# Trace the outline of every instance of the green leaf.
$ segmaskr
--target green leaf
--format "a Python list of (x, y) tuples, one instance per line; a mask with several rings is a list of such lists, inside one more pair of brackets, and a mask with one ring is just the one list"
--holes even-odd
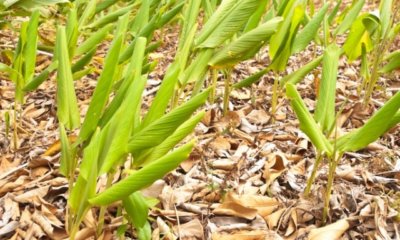
[(24, 58), (24, 73), (25, 83), (30, 81), (33, 77), (35, 72), (36, 59), (37, 53), (38, 31), (39, 15), (40, 17), (39, 11), (35, 10), (32, 14), (29, 23), (27, 27), (27, 40), (23, 50)]
[(40, 84), (41, 84), (48, 78), (49, 74), (56, 70), (58, 67), (58, 62), (59, 61), (55, 60), (44, 70), (38, 75), (32, 79), (29, 83), (27, 83), (23, 89), (23, 91), (32, 91), (38, 88)]
[(367, 29), (365, 25), (365, 19), (373, 19), (377, 17), (371, 14), (370, 14), (364, 14), (357, 18), (351, 27), (350, 32), (343, 46), (344, 51), (348, 57), (349, 61), (353, 61), (359, 57), (362, 53), (362, 46), (365, 45), (365, 49), (367, 53), (373, 49), (373, 44), (371, 39), (371, 35)]
[(388, 59), (388, 63), (384, 65), (380, 71), (383, 73), (387, 73), (391, 72), (396, 69), (399, 69), (400, 67), (400, 51), (396, 51), (389, 55), (391, 56), (386, 59), (387, 61)]
[(321, 82), (319, 86), (319, 95), (318, 95), (315, 113), (315, 119), (320, 125), (323, 132), (328, 133), (332, 126), (335, 120), (336, 83), (338, 71), (338, 67), (339, 57), (341, 53), (340, 48), (336, 44), (332, 44), (327, 47), (324, 54), (323, 61), (323, 66)]
[(197, 26), (197, 19), (200, 9), (201, 0), (190, 0), (186, 5), (184, 12), (183, 23), (182, 29), (180, 35), (180, 39), (178, 47), (178, 51), (183, 48), (184, 44), (186, 43), (188, 38), (190, 37), (192, 30), (195, 25)]
[(268, 40), (271, 35), (275, 33), (279, 25), (283, 19), (280, 17), (276, 17), (269, 21), (248, 32), (244, 34), (216, 53), (216, 55), (210, 60), (209, 65), (210, 65), (216, 68), (225, 68), (233, 66), (240, 62), (248, 59), (254, 56), (259, 50)]
[(68, 45), (68, 50), (70, 58), (71, 61), (75, 55), (75, 51), (78, 40), (79, 34), (78, 26), (77, 13), (75, 8), (71, 8), (69, 12), (68, 17), (66, 28), (66, 34)]
[(162, 15), (157, 24), (157, 27), (160, 28), (167, 24), (169, 22), (179, 13), (180, 13), (184, 5), (184, 2), (183, 2), (176, 4), (173, 8), (164, 14)]
[(102, 132), (103, 144), (100, 152), (99, 166), (101, 166), (101, 173), (109, 172), (114, 167), (115, 167), (118, 160), (128, 153), (127, 144), (133, 129), (138, 123), (134, 123), (140, 115), (136, 114), (140, 111), (142, 93), (145, 87), (147, 78), (142, 78), (141, 75), (142, 61), (144, 54), (146, 43), (146, 38), (139, 38), (135, 50), (133, 61), (134, 73), (132, 79), (127, 80), (131, 83), (123, 101), (117, 112), (112, 117)]
[(204, 104), (209, 94), (210, 90), (209, 88), (203, 92), (190, 99), (190, 100), (161, 117), (150, 124), (137, 133), (133, 135), (129, 142), (128, 146), (129, 152), (134, 152), (148, 148), (154, 147), (162, 142), (169, 136), (184, 122), (189, 119), (192, 113), (199, 107)]
[(399, 119), (400, 99), (400, 92), (397, 92), (395, 96), (394, 96), (379, 109), (365, 124), (365, 125), (358, 129), (353, 131), (348, 134), (341, 137), (337, 140), (336, 144), (338, 151), (343, 152), (360, 150), (376, 140), (386, 132), (389, 128), (394, 126)]
[(360, 73), (361, 77), (362, 76), (364, 80), (369, 81), (370, 77), (369, 63), (367, 54), (366, 49), (364, 43), (362, 46), (361, 62)]
[(400, 123), (400, 110), (397, 111), (397, 112), (391, 120), (390, 124), (388, 126), (386, 131), (384, 132), (388, 131), (399, 123)]
[(20, 75), (19, 77), (23, 77), (20, 74), (20, 73), (16, 71), (12, 68), (5, 64), (0, 62), (0, 72), (6, 72), (10, 74)]
[(146, 38), (138, 37), (135, 43), (135, 47), (134, 52), (131, 58), (130, 64), (126, 67), (123, 79), (121, 84), (116, 93), (114, 98), (105, 111), (100, 122), (100, 125), (103, 126), (108, 122), (117, 110), (121, 105), (123, 101), (126, 97), (128, 90), (132, 84), (136, 84), (134, 88), (135, 90), (134, 96), (136, 96), (137, 100), (132, 100), (134, 101), (132, 105), (135, 109), (130, 110), (136, 112), (140, 105), (140, 101), (139, 101), (145, 86), (147, 79), (145, 75), (145, 77), (141, 77), (142, 65), (144, 58), (143, 48), (145, 47), (146, 43)]
[(60, 173), (62, 174), (69, 179), (70, 178), (75, 176), (73, 176), (69, 175), (74, 172), (75, 168), (75, 155), (76, 149), (71, 145), (64, 126), (63, 127), (62, 122), (59, 127), (60, 131), (61, 150), (60, 167)]
[(89, 20), (92, 19), (95, 14), (96, 8), (97, 0), (88, 0), (83, 12), (79, 19), (78, 25), (78, 29), (81, 30), (82, 30)]
[(112, 186), (103, 192), (98, 194), (94, 197), (88, 200), (92, 205), (107, 205), (113, 202), (124, 199), (131, 194), (145, 187), (151, 185), (155, 181), (162, 178), (163, 176), (177, 167), (178, 167), (181, 162), (187, 159), (194, 145), (194, 142), (190, 142), (170, 153), (135, 172), (129, 176), (117, 183)]
[(134, 5), (132, 4), (125, 7), (121, 8), (118, 9), (118, 10), (111, 12), (104, 16), (100, 18), (94, 22), (86, 26), (88, 28), (93, 28), (93, 29), (102, 27), (108, 24), (116, 21), (119, 17), (124, 15), (131, 11), (133, 9)]
[(237, 83), (233, 85), (233, 88), (238, 89), (243, 87), (247, 87), (256, 82), (264, 75), (270, 71), (269, 67), (267, 67), (248, 77)]
[(98, 82), (93, 94), (83, 125), (80, 132), (79, 138), (83, 141), (90, 137), (91, 134), (93, 133), (97, 126), (109, 97), (114, 81), (115, 71), (118, 65), (119, 54), (121, 50), (122, 42), (122, 36), (117, 36), (114, 40), (106, 57), (104, 67), (102, 72), (98, 80)]
[(93, 135), (92, 141), (89, 144), (84, 150), (82, 162), (80, 166), (80, 172), (78, 177), (71, 191), (68, 201), (69, 206), (71, 211), (76, 217), (75, 222), (81, 222), (89, 209), (90, 206), (88, 200), (96, 195), (96, 187), (98, 174), (98, 167), (97, 162), (99, 153), (100, 145), (99, 128)]
[(204, 111), (201, 112), (192, 117), (181, 125), (169, 136), (161, 143), (149, 151), (149, 154), (141, 158), (142, 154), (137, 161), (135, 158), (136, 165), (145, 165), (165, 155), (187, 136), (192, 133), (194, 129), (204, 116)]
[[(162, 116), (166, 109), (168, 105), (170, 99), (171, 99), (180, 76), (184, 68), (185, 68), (190, 55), (190, 50), (197, 27), (198, 26), (194, 25), (191, 30), (186, 37), (186, 41), (179, 50), (177, 54), (178, 58), (170, 65), (166, 72), (162, 82), (159, 90), (156, 95), (148, 112), (143, 121), (142, 128), (148, 125), (156, 119)], [(202, 67), (207, 67), (207, 64), (204, 60)]]
[(333, 152), (333, 147), (326, 137), (325, 137), (320, 128), (308, 110), (306, 106), (302, 100), (294, 85), (287, 83), (286, 86), (286, 96), (290, 99), (292, 108), (293, 108), (300, 122), (300, 129), (308, 136), (315, 147), (320, 151), (326, 153), (329, 157)]
[(65, 28), (60, 26), (57, 31), (56, 46), (56, 51), (55, 56), (58, 61), (57, 82), (57, 115), (61, 123), (65, 125), (67, 129), (72, 129), (77, 128), (80, 124), (80, 115), (77, 103), (72, 74), (71, 70), (70, 59), (68, 51), (68, 46), (66, 37)]
[(280, 27), (277, 33), (271, 37), (270, 46), (270, 57), (273, 59), (270, 65), (270, 69), (277, 71), (282, 71), (286, 68), (287, 62), (292, 52), (293, 41), (297, 33), (298, 28), (300, 24), (304, 17), (305, 8), (301, 4), (297, 5), (296, 4), (292, 4), (293, 8), (289, 9), (287, 15), (285, 13), (286, 18)]
[(203, 87), (203, 82), (204, 84), (206, 74), (209, 68), (208, 63), (212, 57), (214, 52), (214, 49), (205, 49), (199, 52), (199, 53), (186, 69), (184, 71), (182, 75), (179, 80), (182, 85), (186, 85), (186, 84), (191, 82), (195, 82), (195, 85), (191, 96), (195, 96)]
[(393, 0), (383, 0), (380, 2), (379, 11), (379, 16), (381, 23), (381, 39), (383, 39), (385, 35), (389, 32), (390, 24), (391, 24), (392, 10)]
[(96, 47), (94, 48), (83, 56), (73, 65), (71, 70), (72, 70), (73, 73), (83, 70), (87, 64), (89, 64), (91, 60), (95, 54), (97, 49), (96, 50)]
[(320, 10), (307, 24), (302, 30), (297, 33), (296, 37), (293, 44), (292, 53), (297, 53), (305, 49), (308, 45), (316, 36), (321, 25), (322, 21), (323, 21), (329, 7), (329, 4), (325, 4)]
[(287, 6), (285, 3), (285, 10), (283, 14), (284, 20), (282, 24), (280, 26), (277, 32), (274, 36), (271, 37), (270, 44), (269, 55), (271, 59), (274, 59), (276, 55), (280, 54), (279, 53), (289, 40), (290, 28), (292, 21), (293, 16), (295, 9), (295, 4), (296, 0), (289, 0), (291, 1), (287, 1)]
[(110, 24), (110, 25), (105, 26), (99, 30), (98, 30), (95, 32), (87, 39), (81, 44), (79, 46), (76, 50), (75, 55), (80, 55), (85, 54), (93, 49), (103, 40), (104, 40), (110, 31), (114, 26)]
[(110, 7), (120, 1), (121, 0), (104, 0), (97, 4), (95, 13), (97, 14), (98, 13)]
[(259, 4), (256, 10), (251, 16), (247, 22), (244, 31), (245, 33), (252, 30), (258, 26), (260, 24), (261, 20), (262, 17), (267, 9), (267, 6), (269, 2), (269, 0), (260, 0), (259, 3)]
[(133, 224), (136, 229), (143, 228), (145, 225), (147, 221), (149, 209), (149, 207), (147, 204), (146, 200), (139, 190), (137, 191), (128, 196), (127, 198), (123, 199), (123, 205), (128, 215), (130, 220)]
[(335, 35), (342, 34), (346, 32), (350, 27), (356, 19), (361, 10), (365, 3), (365, 0), (358, 0), (352, 7), (347, 14), (339, 26), (335, 29), (334, 34)]
[(338, 12), (340, 8), (342, 1), (343, 0), (339, 0), (339, 2), (338, 0), (335, 6), (329, 15), (328, 20), (329, 25), (332, 25), (334, 19), (335, 19)]
[(60, 3), (66, 3), (70, 1), (68, 0), (5, 0), (7, 1), (2, 1), (2, 3), (6, 8), (13, 7), (19, 7), (23, 8), (28, 11), (34, 9), (48, 5), (52, 5)]
[(323, 58), (322, 56), (319, 56), (302, 67), (294, 72), (283, 77), (280, 81), (280, 85), (283, 86), (287, 84), (288, 83), (295, 85), (305, 78), (304, 77), (317, 67), (321, 62)]
[(164, 113), (168, 105), (174, 91), (180, 69), (177, 63), (173, 63), (168, 69), (161, 84), (160, 88), (157, 93), (147, 113), (144, 118), (142, 128), (147, 126), (157, 119), (159, 119)]
[(196, 41), (195, 44), (197, 48), (214, 48), (220, 46), (223, 42), (231, 37), (240, 30), (257, 8), (260, 0), (244, 0), (240, 1), (234, 0), (224, 0), (221, 4), (216, 11), (206, 23), (203, 28)]
[(132, 32), (135, 37), (145, 25), (146, 24), (148, 23), (149, 19), (150, 4), (150, 0), (143, 0), (139, 9), (132, 24), (131, 28), (131, 32)]
[(22, 22), (20, 30), (20, 33), (18, 43), (14, 53), (14, 55), (12, 63), (13, 72), (10, 72), (10, 79), (14, 82), (16, 86), (15, 97), (16, 101), (23, 103), (24, 101), (24, 94), (22, 90), (22, 89), (25, 84), (25, 78), (23, 74), (24, 70), (24, 65), (23, 67), (24, 61), (24, 49), (26, 44), (27, 38), (27, 32), (28, 22)]

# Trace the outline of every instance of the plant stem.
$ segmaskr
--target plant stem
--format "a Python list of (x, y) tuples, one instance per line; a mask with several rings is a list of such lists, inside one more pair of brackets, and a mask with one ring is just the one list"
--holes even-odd
[(210, 103), (213, 104), (215, 100), (216, 91), (218, 75), (218, 70), (214, 68), (211, 70), (212, 86), (212, 87), (210, 95)]
[(316, 175), (317, 170), (323, 157), (323, 155), (318, 150), (316, 161), (315, 161), (311, 175), (307, 182), (307, 185), (304, 194), (307, 197), (310, 193), (313, 182), (314, 183)]
[(322, 220), (325, 225), (328, 216), (330, 200), (333, 183), (335, 175), (336, 168), (338, 163), (341, 158), (342, 154), (339, 154), (339, 156), (335, 157), (336, 154), (329, 159), (329, 170), (328, 181), (326, 191), (326, 195), (324, 205)]
[(225, 116), (228, 110), (229, 102), (230, 89), (230, 85), (232, 77), (231, 75), (232, 71), (232, 69), (230, 68), (226, 70), (225, 83), (225, 87), (223, 103), (223, 115)]
[(175, 108), (178, 104), (178, 100), (180, 95), (180, 89), (175, 89), (174, 93), (172, 97), (171, 104), (171, 110)]
[(371, 76), (367, 84), (366, 89), (367, 87), (366, 92), (364, 98), (364, 105), (365, 107), (368, 103), (371, 97), (373, 91), (375, 87), (379, 77), (379, 68), (380, 64), (382, 61), (384, 49), (385, 49), (384, 44), (385, 41), (378, 46), (378, 47), (375, 53), (375, 56), (372, 68), (372, 71)]
[(275, 122), (275, 116), (277, 108), (278, 99), (278, 95), (279, 79), (279, 75), (276, 71), (275, 73), (273, 89), (272, 101), (271, 108), (272, 121)]
[[(96, 233), (97, 237), (98, 237), (102, 234), (104, 223), (104, 218), (107, 207), (108, 206), (101, 206), (100, 209), (99, 215), (97, 228)], [(106, 188), (107, 190), (111, 185), (114, 177), (114, 173), (109, 173), (107, 177)]]

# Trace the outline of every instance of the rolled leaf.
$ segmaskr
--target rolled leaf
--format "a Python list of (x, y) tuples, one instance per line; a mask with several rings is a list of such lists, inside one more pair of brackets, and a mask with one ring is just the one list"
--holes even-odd
[(67, 40), (65, 31), (65, 27), (58, 27), (57, 33), (56, 46), (56, 57), (58, 61), (57, 82), (57, 115), (60, 121), (65, 125), (67, 129), (72, 129), (78, 127), (80, 124), (80, 114), (78, 108), (71, 69), (70, 59), (69, 57)]
[(326, 133), (330, 130), (335, 120), (336, 83), (338, 71), (338, 66), (339, 58), (341, 51), (339, 47), (335, 44), (334, 44), (327, 47), (324, 54), (323, 61), (323, 66), (321, 82), (319, 85), (319, 94), (317, 99), (317, 103), (314, 117), (316, 121), (320, 124), (322, 131)]
[(300, 122), (300, 129), (308, 136), (315, 147), (320, 151), (327, 154), (328, 156), (332, 155), (333, 151), (333, 147), (331, 144), (322, 132), (320, 128), (308, 110), (306, 106), (302, 100), (294, 85), (290, 84), (286, 84), (286, 96), (290, 99), (292, 108), (293, 108)]

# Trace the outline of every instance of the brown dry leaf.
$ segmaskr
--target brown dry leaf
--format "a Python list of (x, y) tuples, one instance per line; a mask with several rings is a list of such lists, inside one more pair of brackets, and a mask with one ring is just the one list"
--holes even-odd
[(194, 187), (196, 186), (190, 185), (185, 185), (176, 189), (173, 189), (169, 186), (164, 187), (161, 194), (160, 194), (159, 198), (164, 208), (164, 209), (169, 210), (174, 209), (175, 204), (179, 204), (184, 203), (190, 200), (191, 199), (195, 188)]
[(40, 198), (44, 197), (48, 192), (50, 186), (45, 186), (43, 187), (37, 188), (24, 193), (15, 197), (14, 200), (21, 203), (34, 203), (36, 207), (37, 206), (41, 205)]
[(214, 151), (229, 150), (231, 147), (230, 142), (226, 138), (222, 136), (218, 136), (217, 138), (213, 140), (210, 144), (210, 146)]
[(377, 230), (375, 233), (375, 239), (391, 239), (391, 238), (388, 233), (388, 226), (386, 219), (387, 219), (388, 211), (388, 206), (384, 201), (383, 199), (379, 197), (375, 197), (374, 200), (375, 200), (374, 204), (375, 210), (374, 218), (375, 222), (375, 228), (376, 226)]
[(44, 231), (49, 236), (53, 234), (54, 228), (51, 224), (46, 217), (45, 217), (37, 210), (36, 209), (32, 216), (32, 220), (40, 226)]
[[(42, 156), (52, 156), (56, 154), (61, 151), (61, 141), (59, 140), (57, 140), (50, 146)], [(71, 135), (67, 137), (69, 141), (71, 145), (72, 144), (77, 140), (77, 136), (75, 135)]]
[(173, 234), (173, 233), (171, 229), (168, 225), (162, 218), (158, 217), (157, 218), (157, 224), (160, 234), (162, 234), (164, 239), (173, 240), (178, 238)]
[(265, 230), (251, 230), (253, 231), (245, 230), (235, 232), (231, 233), (222, 233), (216, 232), (212, 233), (211, 239), (214, 240), (264, 240), (268, 239), (269, 240), (282, 240), (282, 238), (274, 232), (270, 232)]
[(26, 109), (22, 115), (27, 118), (31, 118), (34, 119), (40, 116), (46, 112), (47, 112), (47, 109), (45, 108), (41, 108), (37, 109), (35, 108), (31, 108), (30, 110), (29, 108), (27, 112)]
[(6, 196), (5, 198), (1, 199), (0, 200), (0, 206), (1, 206), (0, 210), (1, 214), (0, 215), (1, 219), (0, 222), (0, 226), (10, 221), (11, 220), (18, 220), (20, 216), (20, 210), (18, 204), (9, 197)]
[(257, 209), (252, 208), (243, 206), (243, 205), (233, 202), (224, 202), (220, 207), (216, 208), (213, 212), (215, 214), (225, 215), (236, 216), (244, 218), (251, 220), (255, 218), (257, 213)]
[(266, 181), (266, 187), (270, 186), (273, 181), (280, 176), (283, 172), (287, 170), (286, 166), (288, 162), (285, 155), (283, 154), (277, 153), (279, 154), (274, 154), (270, 155), (268, 161), (265, 165), (264, 171), (263, 173), (263, 177)]
[(13, 181), (9, 179), (8, 178), (0, 181), (0, 194), (14, 191), (15, 189), (20, 187), (30, 182), (30, 180), (28, 176), (22, 175), (24, 176), (20, 176), (15, 180)]
[(232, 128), (233, 129), (237, 128), (240, 124), (241, 123), (241, 119), (238, 113), (233, 111), (230, 111), (226, 114), (227, 115), (218, 120), (214, 125), (218, 132), (223, 132), (227, 130)]
[[(26, 232), (26, 236), (25, 234), (24, 239), (32, 239), (32, 236), (33, 237), (37, 237), (37, 239), (42, 238), (40, 237), (46, 236), (46, 234), (41, 227), (37, 224), (33, 222), (32, 222), (29, 227), (27, 231)], [(34, 239), (36, 238), (33, 238)]]
[(0, 239), (3, 239), (2, 236), (6, 235), (16, 230), (19, 225), (19, 222), (17, 221), (12, 221), (10, 222), (9, 222), (0, 228)]
[(214, 109), (213, 109), (206, 111), (206, 112), (202, 120), (201, 121), (204, 125), (208, 127), (211, 126), (211, 125), (214, 120), (216, 114)]
[(13, 161), (9, 161), (6, 157), (1, 157), (0, 162), (0, 176), (2, 176), (6, 173), (20, 165), (21, 161), (21, 159), (14, 159)]
[(246, 117), (246, 118), (250, 123), (258, 125), (262, 125), (267, 124), (270, 120), (271, 117), (269, 115), (266, 111), (262, 110), (252, 110)]
[(328, 240), (332, 240), (339, 239), (344, 232), (350, 227), (349, 223), (346, 219), (342, 219), (334, 223), (320, 228), (314, 229), (311, 230), (309, 235), (308, 238), (310, 240), (322, 240), (320, 239)]
[(281, 218), (287, 209), (285, 208), (281, 209), (280, 209), (265, 217), (264, 217), (266, 221), (269, 228), (269, 229), (273, 229), (278, 226), (278, 224)]
[(158, 180), (153, 183), (153, 184), (146, 188), (141, 191), (144, 196), (148, 197), (157, 198), (161, 194), (163, 190), (166, 185), (165, 181), (163, 180)]
[(259, 214), (264, 217), (265, 217), (272, 213), (278, 207), (278, 203), (276, 199), (271, 198), (263, 196), (253, 195), (244, 195), (240, 196), (233, 193), (229, 192), (226, 196), (222, 204), (212, 212), (216, 213), (214, 214), (219, 214), (235, 216), (242, 217), (250, 220), (255, 218), (256, 215)]
[[(85, 240), (90, 238), (88, 237), (91, 237), (95, 235), (95, 229), (91, 228), (83, 228), (85, 229), (81, 229), (77, 234), (76, 233), (75, 240)], [(66, 238), (65, 240), (67, 240)]]
[(210, 162), (211, 167), (215, 169), (220, 169), (224, 170), (229, 171), (233, 169), (237, 163), (237, 162), (230, 159), (219, 159), (215, 160), (211, 160)]
[(189, 156), (189, 158), (181, 163), (180, 166), (186, 173), (189, 172), (196, 163), (198, 161), (195, 159), (191, 159)]
[(47, 208), (45, 204), (42, 204), (41, 208), (43, 216), (51, 223), (51, 225), (55, 226), (59, 228), (63, 227), (64, 225), (51, 211)]
[(181, 225), (174, 226), (173, 228), (175, 235), (179, 236), (179, 239), (204, 239), (204, 232), (203, 227), (200, 221), (196, 218), (195, 219), (191, 221)]

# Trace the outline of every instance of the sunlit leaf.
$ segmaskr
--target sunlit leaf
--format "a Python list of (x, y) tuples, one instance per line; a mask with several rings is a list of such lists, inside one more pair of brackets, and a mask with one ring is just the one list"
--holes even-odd
[(179, 166), (180, 163), (186, 159), (187, 159), (195, 143), (191, 142), (175, 150), (171, 153), (153, 162), (128, 176), (112, 186), (103, 192), (94, 197), (88, 200), (92, 205), (106, 205), (121, 199), (125, 198), (131, 194), (151, 184), (158, 179), (162, 178), (166, 174), (174, 169)]

